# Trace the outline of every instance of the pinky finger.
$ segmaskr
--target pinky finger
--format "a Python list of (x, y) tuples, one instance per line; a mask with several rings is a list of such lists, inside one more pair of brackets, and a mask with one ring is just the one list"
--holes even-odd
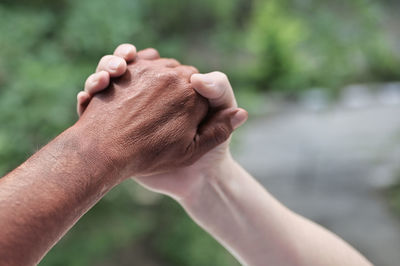
[(79, 116), (80, 117), (83, 113), (85, 110), (87, 106), (90, 101), (91, 97), (87, 92), (83, 91), (82, 91), (77, 94), (77, 112)]

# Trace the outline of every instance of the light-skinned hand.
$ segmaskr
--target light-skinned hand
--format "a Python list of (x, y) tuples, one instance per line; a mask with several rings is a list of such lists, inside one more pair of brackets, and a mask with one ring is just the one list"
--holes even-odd
[[(209, 175), (210, 171), (218, 171), (218, 167), (221, 167), (223, 161), (230, 158), (229, 143), (229, 138), (225, 138), (220, 145), (211, 149), (195, 162), (191, 165), (163, 173), (143, 176), (139, 175), (132, 178), (151, 190), (166, 194), (177, 199), (179, 199), (189, 196), (193, 190), (200, 188), (203, 182), (208, 182), (203, 178)], [(116, 49), (113, 55), (106, 56), (101, 59), (99, 63), (95, 74), (92, 74), (86, 81), (84, 91), (78, 94), (78, 114), (81, 115), (92, 98), (96, 94), (107, 88), (110, 77), (115, 77), (123, 74), (126, 70), (126, 64), (138, 59), (155, 60), (159, 60), (159, 54), (155, 49), (149, 48), (136, 53), (136, 49), (133, 45), (127, 44), (123, 44)], [(235, 129), (244, 123), (247, 119), (247, 112), (237, 106), (232, 88), (226, 75), (220, 72), (213, 72), (206, 74), (193, 74), (190, 78), (190, 84), (197, 92), (208, 100), (209, 108), (209, 113), (226, 112), (233, 114), (230, 120), (232, 128)], [(208, 134), (214, 135), (215, 130), (221, 122), (209, 120), (207, 128), (212, 129)], [(110, 61), (119, 62), (116, 72), (110, 65)], [(174, 65), (178, 66), (179, 62), (173, 61)], [(93, 79), (98, 82), (92, 82)], [(218, 134), (214, 137), (218, 138)]]

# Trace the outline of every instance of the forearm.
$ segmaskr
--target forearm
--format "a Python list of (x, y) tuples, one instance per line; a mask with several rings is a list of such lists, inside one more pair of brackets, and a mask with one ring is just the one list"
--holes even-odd
[(202, 178), (195, 193), (181, 200), (182, 205), (196, 222), (212, 235), (245, 265), (370, 265), (360, 254), (338, 237), (310, 221), (290, 211), (275, 199), (257, 182), (230, 157), (222, 163), (220, 168)]
[(112, 167), (99, 155), (99, 151), (93, 150), (93, 145), (82, 138), (83, 132), (79, 132), (72, 126), (19, 167), (0, 180), (0, 237), (0, 257), (3, 263), (10, 265), (32, 265), (37, 263), (45, 254), (88, 209), (92, 206), (109, 190), (115, 185), (116, 173)]

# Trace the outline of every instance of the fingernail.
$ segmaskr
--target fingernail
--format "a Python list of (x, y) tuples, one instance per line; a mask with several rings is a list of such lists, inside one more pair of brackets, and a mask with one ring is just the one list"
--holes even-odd
[(247, 112), (241, 109), (239, 109), (234, 115), (231, 119), (231, 124), (234, 130), (235, 129), (236, 129), (246, 122), (248, 116)]
[(127, 56), (132, 50), (132, 48), (128, 46), (124, 46), (122, 49), (122, 51), (121, 51), (124, 56)]
[(121, 60), (117, 58), (112, 58), (109, 62), (109, 64), (108, 65), (111, 70), (117, 70), (121, 63)]

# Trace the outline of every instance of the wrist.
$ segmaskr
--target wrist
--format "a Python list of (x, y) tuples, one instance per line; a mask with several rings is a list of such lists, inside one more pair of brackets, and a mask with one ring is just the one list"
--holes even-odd
[[(129, 177), (141, 175), (143, 174), (143, 170), (147, 170), (148, 165), (146, 156), (143, 156), (143, 148), (145, 148), (145, 142), (140, 134), (133, 134), (141, 131), (133, 125), (123, 130), (117, 128), (111, 123), (107, 123), (107, 121), (96, 120), (91, 116), (86, 117), (84, 116), (72, 126), (72, 130), (76, 133), (81, 140), (82, 143), (89, 152), (94, 153), (101, 165), (101, 162), (110, 169), (114, 169), (118, 174), (118, 180), (121, 182)], [(132, 133), (129, 137), (130, 132)]]
[(98, 139), (92, 131), (75, 124), (60, 135), (63, 138), (61, 143), (63, 150), (68, 149), (73, 150), (82, 163), (85, 172), (87, 172), (89, 177), (95, 177), (99, 182), (113, 186), (123, 181), (121, 171), (121, 167), (117, 160), (109, 154), (109, 150), (102, 147)]
[(208, 196), (211, 191), (222, 190), (222, 191), (231, 186), (234, 181), (232, 172), (236, 172), (239, 166), (235, 160), (234, 160), (228, 151), (222, 160), (221, 160), (213, 167), (202, 170), (204, 171), (199, 171), (196, 184), (192, 187), (190, 193), (188, 193), (183, 197), (178, 200), (180, 204), (190, 209), (193, 208), (201, 202), (204, 202), (205, 198)]

